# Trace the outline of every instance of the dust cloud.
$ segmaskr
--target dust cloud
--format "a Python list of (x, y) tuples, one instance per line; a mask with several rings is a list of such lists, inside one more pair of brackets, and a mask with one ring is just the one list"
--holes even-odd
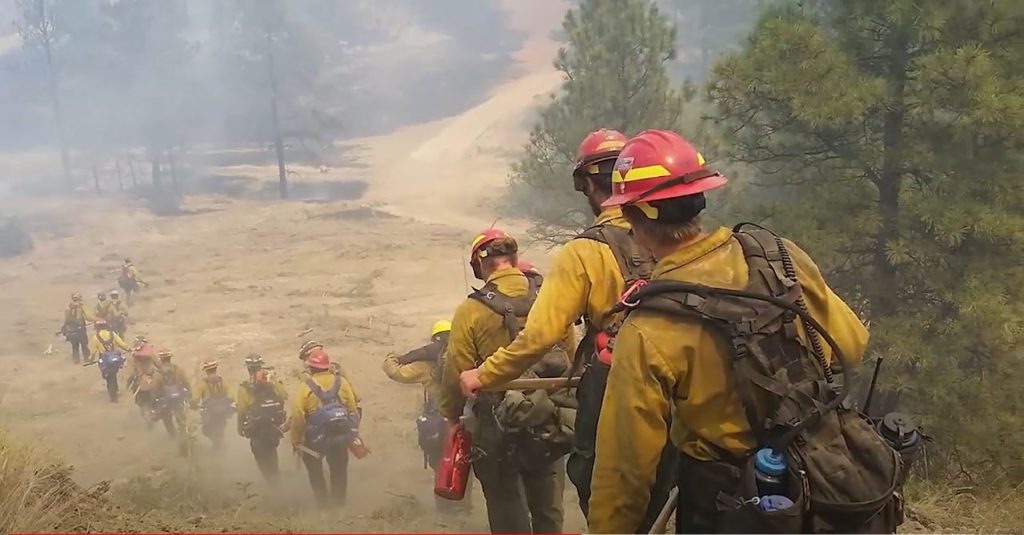
[[(550, 64), (558, 45), (552, 38), (568, 5), (544, 0), (462, 2), (438, 1), (432, 10), (409, 0), (287, 3), (282, 19), (292, 26), (272, 38), (281, 46), (278, 69), (295, 69), (281, 85), (281, 116), (291, 201), (277, 201), (278, 174), (265, 87), (261, 85), (255, 40), (239, 53), (247, 22), (224, 6), (259, 7), (267, 2), (50, 2), (48, 8), (76, 11), (79, 26), (93, 16), (109, 33), (54, 24), (99, 50), (116, 48), (118, 55), (84, 57), (85, 50), (60, 49), (62, 113), (72, 167), (73, 194), (67, 195), (50, 119), (42, 51), (26, 44), (13, 28), (0, 39), (0, 61), (9, 70), (0, 80), (0, 112), (8, 126), (0, 136), (0, 216), (11, 218), (35, 238), (32, 251), (0, 261), (0, 362), (0, 425), (75, 467), (74, 478), (85, 487), (109, 479), (112, 499), (135, 506), (173, 512), (199, 530), (232, 526), (230, 519), (266, 519), (265, 530), (354, 529), (362, 531), (487, 530), (482, 495), (470, 515), (441, 517), (434, 512), (431, 470), (424, 470), (414, 431), (421, 390), (389, 382), (379, 368), (384, 355), (424, 343), (433, 320), (447, 318), (467, 292), (462, 247), (474, 231), (491, 223), (513, 148), (525, 142), (529, 116), (561, 80)], [(246, 441), (229, 431), (225, 451), (214, 452), (204, 437), (196, 437), (195, 455), (183, 459), (159, 426), (148, 429), (130, 401), (109, 404), (96, 369), (71, 366), (65, 341), (53, 336), (70, 292), (81, 291), (91, 308), (96, 292), (116, 288), (116, 271), (123, 256), (131, 256), (151, 284), (132, 305), (129, 338), (143, 333), (159, 347), (173, 348), (178, 362), (194, 378), (203, 359), (218, 358), (222, 375), (233, 385), (244, 378), (243, 357), (259, 351), (292, 391), (297, 384), (297, 350), (305, 337), (319, 339), (347, 370), (363, 400), (366, 417), (361, 430), (373, 454), (350, 465), (349, 505), (326, 525), (315, 510), (305, 471), (294, 463), (286, 444), (279, 449), (284, 474), (279, 488), (268, 488), (260, 479)], [(571, 488), (566, 491), (566, 531), (584, 527)], [(23, 2), (0, 2), (0, 18), (16, 19)], [(165, 34), (143, 36), (153, 21), (166, 21)], [(546, 266), (545, 253), (530, 250), (530, 260)], [(177, 63), (188, 60), (193, 67), (184, 80)], [(526, 222), (502, 221), (511, 231), (524, 230)]]

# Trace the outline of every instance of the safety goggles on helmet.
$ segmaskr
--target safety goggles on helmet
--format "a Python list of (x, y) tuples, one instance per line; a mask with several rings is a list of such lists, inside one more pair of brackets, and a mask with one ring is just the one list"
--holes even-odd
[(601, 162), (615, 159), (627, 141), (627, 137), (620, 132), (612, 129), (603, 128), (586, 135), (578, 147), (576, 161), (573, 173), (573, 177), (581, 177), (602, 172), (596, 165)]

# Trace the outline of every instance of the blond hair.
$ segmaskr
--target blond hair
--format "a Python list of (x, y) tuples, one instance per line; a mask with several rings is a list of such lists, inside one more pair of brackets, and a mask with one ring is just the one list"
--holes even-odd
[(623, 214), (635, 231), (642, 232), (659, 245), (667, 246), (689, 241), (697, 237), (702, 231), (700, 216), (698, 215), (684, 222), (665, 223), (655, 219), (649, 219), (638, 207), (627, 205), (623, 207)]

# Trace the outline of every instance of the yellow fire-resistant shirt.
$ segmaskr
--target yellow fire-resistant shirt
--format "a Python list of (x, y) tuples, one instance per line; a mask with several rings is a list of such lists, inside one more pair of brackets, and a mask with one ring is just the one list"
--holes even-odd
[[(603, 330), (613, 324), (620, 316), (611, 317), (606, 313), (618, 300), (624, 289), (624, 278), (608, 245), (589, 239), (574, 239), (564, 245), (557, 256), (551, 269), (547, 275), (524, 328), (510, 345), (491, 354), (479, 368), (481, 383), (485, 386), (502, 383), (516, 378), (537, 362), (557, 343), (563, 340), (564, 335), (580, 317), (584, 317), (597, 328)], [(621, 209), (617, 207), (604, 211), (593, 224), (629, 228), (629, 224), (622, 216)], [(575, 346), (567, 345), (570, 351)]]
[(93, 321), (93, 317), (88, 312), (84, 304), (78, 304), (76, 305), (70, 305), (65, 311), (65, 318), (64, 322), (65, 328), (81, 328), (85, 326), (87, 322)]
[[(247, 418), (251, 410), (255, 407), (256, 401), (255, 396), (249, 391), (256, 386), (250, 379), (240, 383), (237, 393), (236, 410), (240, 418)], [(282, 401), (286, 400), (288, 396), (285, 387), (279, 382), (275, 381), (269, 383), (272, 387), (275, 395)]]
[(233, 397), (225, 381), (219, 376), (206, 376), (196, 382), (196, 387), (193, 392), (192, 400), (201, 406), (209, 400), (218, 397), (224, 397), (232, 401)]
[[(448, 352), (443, 371), (440, 398), (440, 414), (450, 421), (455, 421), (462, 415), (466, 399), (460, 391), (459, 376), (461, 372), (477, 367), (486, 356), (509, 344), (509, 335), (503, 324), (503, 317), (476, 299), (468, 298), (457, 308), (452, 321), (452, 329), (448, 343)], [(529, 289), (529, 281), (521, 271), (513, 267), (496, 270), (486, 281), (495, 284), (498, 291), (510, 297), (525, 296)], [(568, 347), (573, 347), (573, 334), (570, 321), (541, 353), (540, 358), (556, 343), (563, 342)], [(524, 372), (535, 361), (531, 361), (523, 368)], [(521, 372), (508, 379), (518, 378)], [(545, 280), (542, 291), (549, 283)]]
[(111, 318), (110, 303), (107, 301), (101, 301), (97, 303), (95, 310), (95, 318), (107, 320)]
[[(290, 435), (292, 446), (302, 444), (304, 440), (306, 418), (318, 409), (321, 405), (320, 399), (314, 394), (308, 385), (303, 382), (298, 387), (295, 394), (295, 400), (290, 420)], [(329, 391), (333, 385), (336, 377), (340, 377), (341, 383), (337, 394), (339, 399), (352, 415), (358, 415), (358, 408), (356, 398), (350, 383), (345, 377), (337, 375), (329, 370), (314, 373), (309, 377), (325, 392)]]
[(382, 365), (383, 372), (392, 380), (404, 384), (422, 384), (424, 391), (424, 406), (437, 402), (440, 388), (439, 375), (434, 369), (438, 364), (437, 355), (444, 350), (446, 342), (432, 341), (431, 343), (411, 351), (404, 356), (408, 356), (415, 352), (429, 353), (430, 360), (420, 360), (404, 363), (400, 363), (400, 357), (392, 353), (388, 354)]
[(104, 329), (97, 332), (92, 338), (90, 342), (90, 351), (94, 358), (105, 351), (116, 349), (125, 352), (130, 352), (131, 348), (115, 333), (112, 331)]
[[(724, 342), (700, 321), (637, 310), (627, 318), (617, 338), (597, 436), (596, 458), (588, 519), (591, 533), (632, 533), (639, 526), (647, 506), (660, 454), (670, 428), (672, 441), (685, 454), (703, 461), (717, 458), (709, 443), (740, 456), (756, 445), (735, 387), (734, 373), (724, 360), (732, 357)], [(741, 246), (728, 229), (720, 228), (705, 238), (658, 261), (653, 278), (684, 281), (729, 289), (743, 289), (749, 277)], [(860, 363), (869, 333), (849, 307), (829, 288), (811, 259), (801, 249), (786, 241), (810, 314), (828, 330), (852, 365)], [(806, 337), (797, 321), (800, 340), (807, 348)]]

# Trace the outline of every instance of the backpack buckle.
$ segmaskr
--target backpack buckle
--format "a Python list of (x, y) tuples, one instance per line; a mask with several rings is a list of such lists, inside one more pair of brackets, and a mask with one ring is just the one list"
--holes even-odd
[(620, 302), (624, 307), (632, 309), (640, 304), (639, 300), (630, 301), (629, 299), (635, 295), (639, 290), (648, 284), (648, 280), (640, 279), (635, 282), (624, 292), (620, 298)]

